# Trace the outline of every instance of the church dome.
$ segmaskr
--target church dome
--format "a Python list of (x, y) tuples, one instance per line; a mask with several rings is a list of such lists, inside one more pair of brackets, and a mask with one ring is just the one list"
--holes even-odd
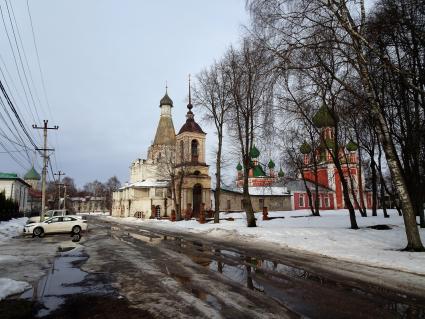
[(24, 176), (24, 180), (40, 180), (41, 178), (38, 172), (32, 167)]
[(260, 151), (256, 148), (255, 144), (251, 149), (249, 153), (249, 154), (251, 158), (258, 158), (260, 154)]
[(168, 105), (173, 106), (173, 102), (171, 98), (169, 97), (167, 93), (166, 92), (164, 96), (160, 101), (160, 108), (163, 105)]
[(346, 149), (350, 152), (354, 152), (358, 149), (358, 145), (352, 141), (350, 140), (346, 146)]
[(193, 117), (193, 113), (190, 111), (189, 110), (188, 115), (192, 115), (190, 116), (188, 116), (186, 122), (181, 128), (179, 132), (179, 134), (183, 133), (184, 132), (198, 133), (205, 134), (205, 133), (199, 125), (199, 124), (196, 123)]
[(304, 141), (302, 145), (300, 147), (300, 152), (303, 154), (309, 154), (311, 151), (312, 150), (310, 145), (305, 141)]
[(312, 120), (314, 125), (318, 128), (330, 127), (334, 127), (335, 125), (335, 120), (333, 115), (332, 115), (330, 110), (324, 105), (322, 105), (316, 114), (313, 116)]
[(237, 166), (236, 167), (237, 170), (240, 171), (243, 169), (243, 168), (240, 162), (239, 162)]

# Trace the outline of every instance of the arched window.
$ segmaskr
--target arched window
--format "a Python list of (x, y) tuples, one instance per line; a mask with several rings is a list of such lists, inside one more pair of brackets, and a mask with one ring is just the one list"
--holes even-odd
[(184, 161), (184, 142), (182, 141), (180, 141), (180, 160), (182, 164)]
[(191, 144), (191, 148), (192, 162), (197, 162), (198, 160), (198, 141), (196, 140), (192, 140)]

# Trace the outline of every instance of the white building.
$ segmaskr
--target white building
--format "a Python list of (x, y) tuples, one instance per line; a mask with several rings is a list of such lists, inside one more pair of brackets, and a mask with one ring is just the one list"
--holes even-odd
[(0, 173), (0, 193), (4, 192), (6, 199), (10, 199), (17, 203), (19, 208), (19, 212), (24, 212), (28, 210), (27, 204), (28, 196), (28, 191), (31, 186), (26, 182), (23, 179), (19, 178), (17, 174), (13, 173)]
[[(211, 181), (208, 170), (208, 166), (205, 162), (205, 134), (195, 121), (190, 100), (190, 89), (189, 91), (189, 102), (186, 122), (176, 136), (172, 118), (172, 112), (173, 102), (166, 92), (165, 96), (160, 100), (160, 117), (153, 144), (149, 147), (146, 159), (138, 159), (132, 162), (130, 168), (130, 181), (113, 194), (112, 216), (149, 218), (153, 217), (165, 217), (170, 216), (171, 210), (176, 208), (174, 204), (174, 198), (181, 203), (182, 211), (190, 205), (196, 217), (203, 202), (206, 210), (211, 208)], [(183, 175), (183, 181), (180, 188), (179, 177)], [(174, 186), (170, 176), (175, 176)]]

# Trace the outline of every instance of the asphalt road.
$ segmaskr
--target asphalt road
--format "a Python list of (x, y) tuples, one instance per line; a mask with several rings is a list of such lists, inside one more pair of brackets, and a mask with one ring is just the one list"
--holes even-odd
[[(89, 229), (77, 246), (63, 244), (54, 261), (52, 269), (24, 296), (39, 306), (31, 313), (53, 318), (278, 318), (425, 318), (424, 300), (416, 295), (388, 289), (386, 284), (381, 286), (347, 278), (331, 269), (327, 270), (314, 266), (315, 260), (287, 254), (284, 259), (279, 252), (263, 252), (240, 245), (211, 241), (193, 235), (182, 237), (167, 232), (120, 224), (95, 217), (89, 219)], [(65, 242), (70, 242), (70, 238), (61, 238)]]

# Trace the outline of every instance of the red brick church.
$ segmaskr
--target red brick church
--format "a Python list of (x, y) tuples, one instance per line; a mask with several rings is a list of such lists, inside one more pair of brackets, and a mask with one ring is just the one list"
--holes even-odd
[[(338, 209), (345, 208), (342, 185), (337, 169), (334, 164), (329, 149), (332, 149), (332, 145), (334, 138), (334, 120), (326, 107), (322, 106), (313, 118), (313, 122), (316, 127), (320, 129), (321, 135), (321, 141), (318, 148), (313, 151), (311, 146), (305, 142), (301, 145), (300, 150), (304, 158), (304, 166), (301, 178), (303, 177), (312, 184), (310, 189), (314, 195), (314, 183), (319, 184), (320, 209)], [(340, 159), (343, 172), (349, 186), (350, 198), (355, 208), (361, 206), (372, 207), (372, 197), (371, 192), (365, 190), (365, 184), (364, 177), (359, 167), (360, 165), (357, 151), (358, 147), (354, 142), (350, 141), (344, 146), (338, 147), (338, 155)], [(298, 192), (298, 194), (294, 194), (294, 209), (309, 208), (307, 192)], [(313, 156), (315, 156), (317, 163), (317, 178), (312, 164)]]

